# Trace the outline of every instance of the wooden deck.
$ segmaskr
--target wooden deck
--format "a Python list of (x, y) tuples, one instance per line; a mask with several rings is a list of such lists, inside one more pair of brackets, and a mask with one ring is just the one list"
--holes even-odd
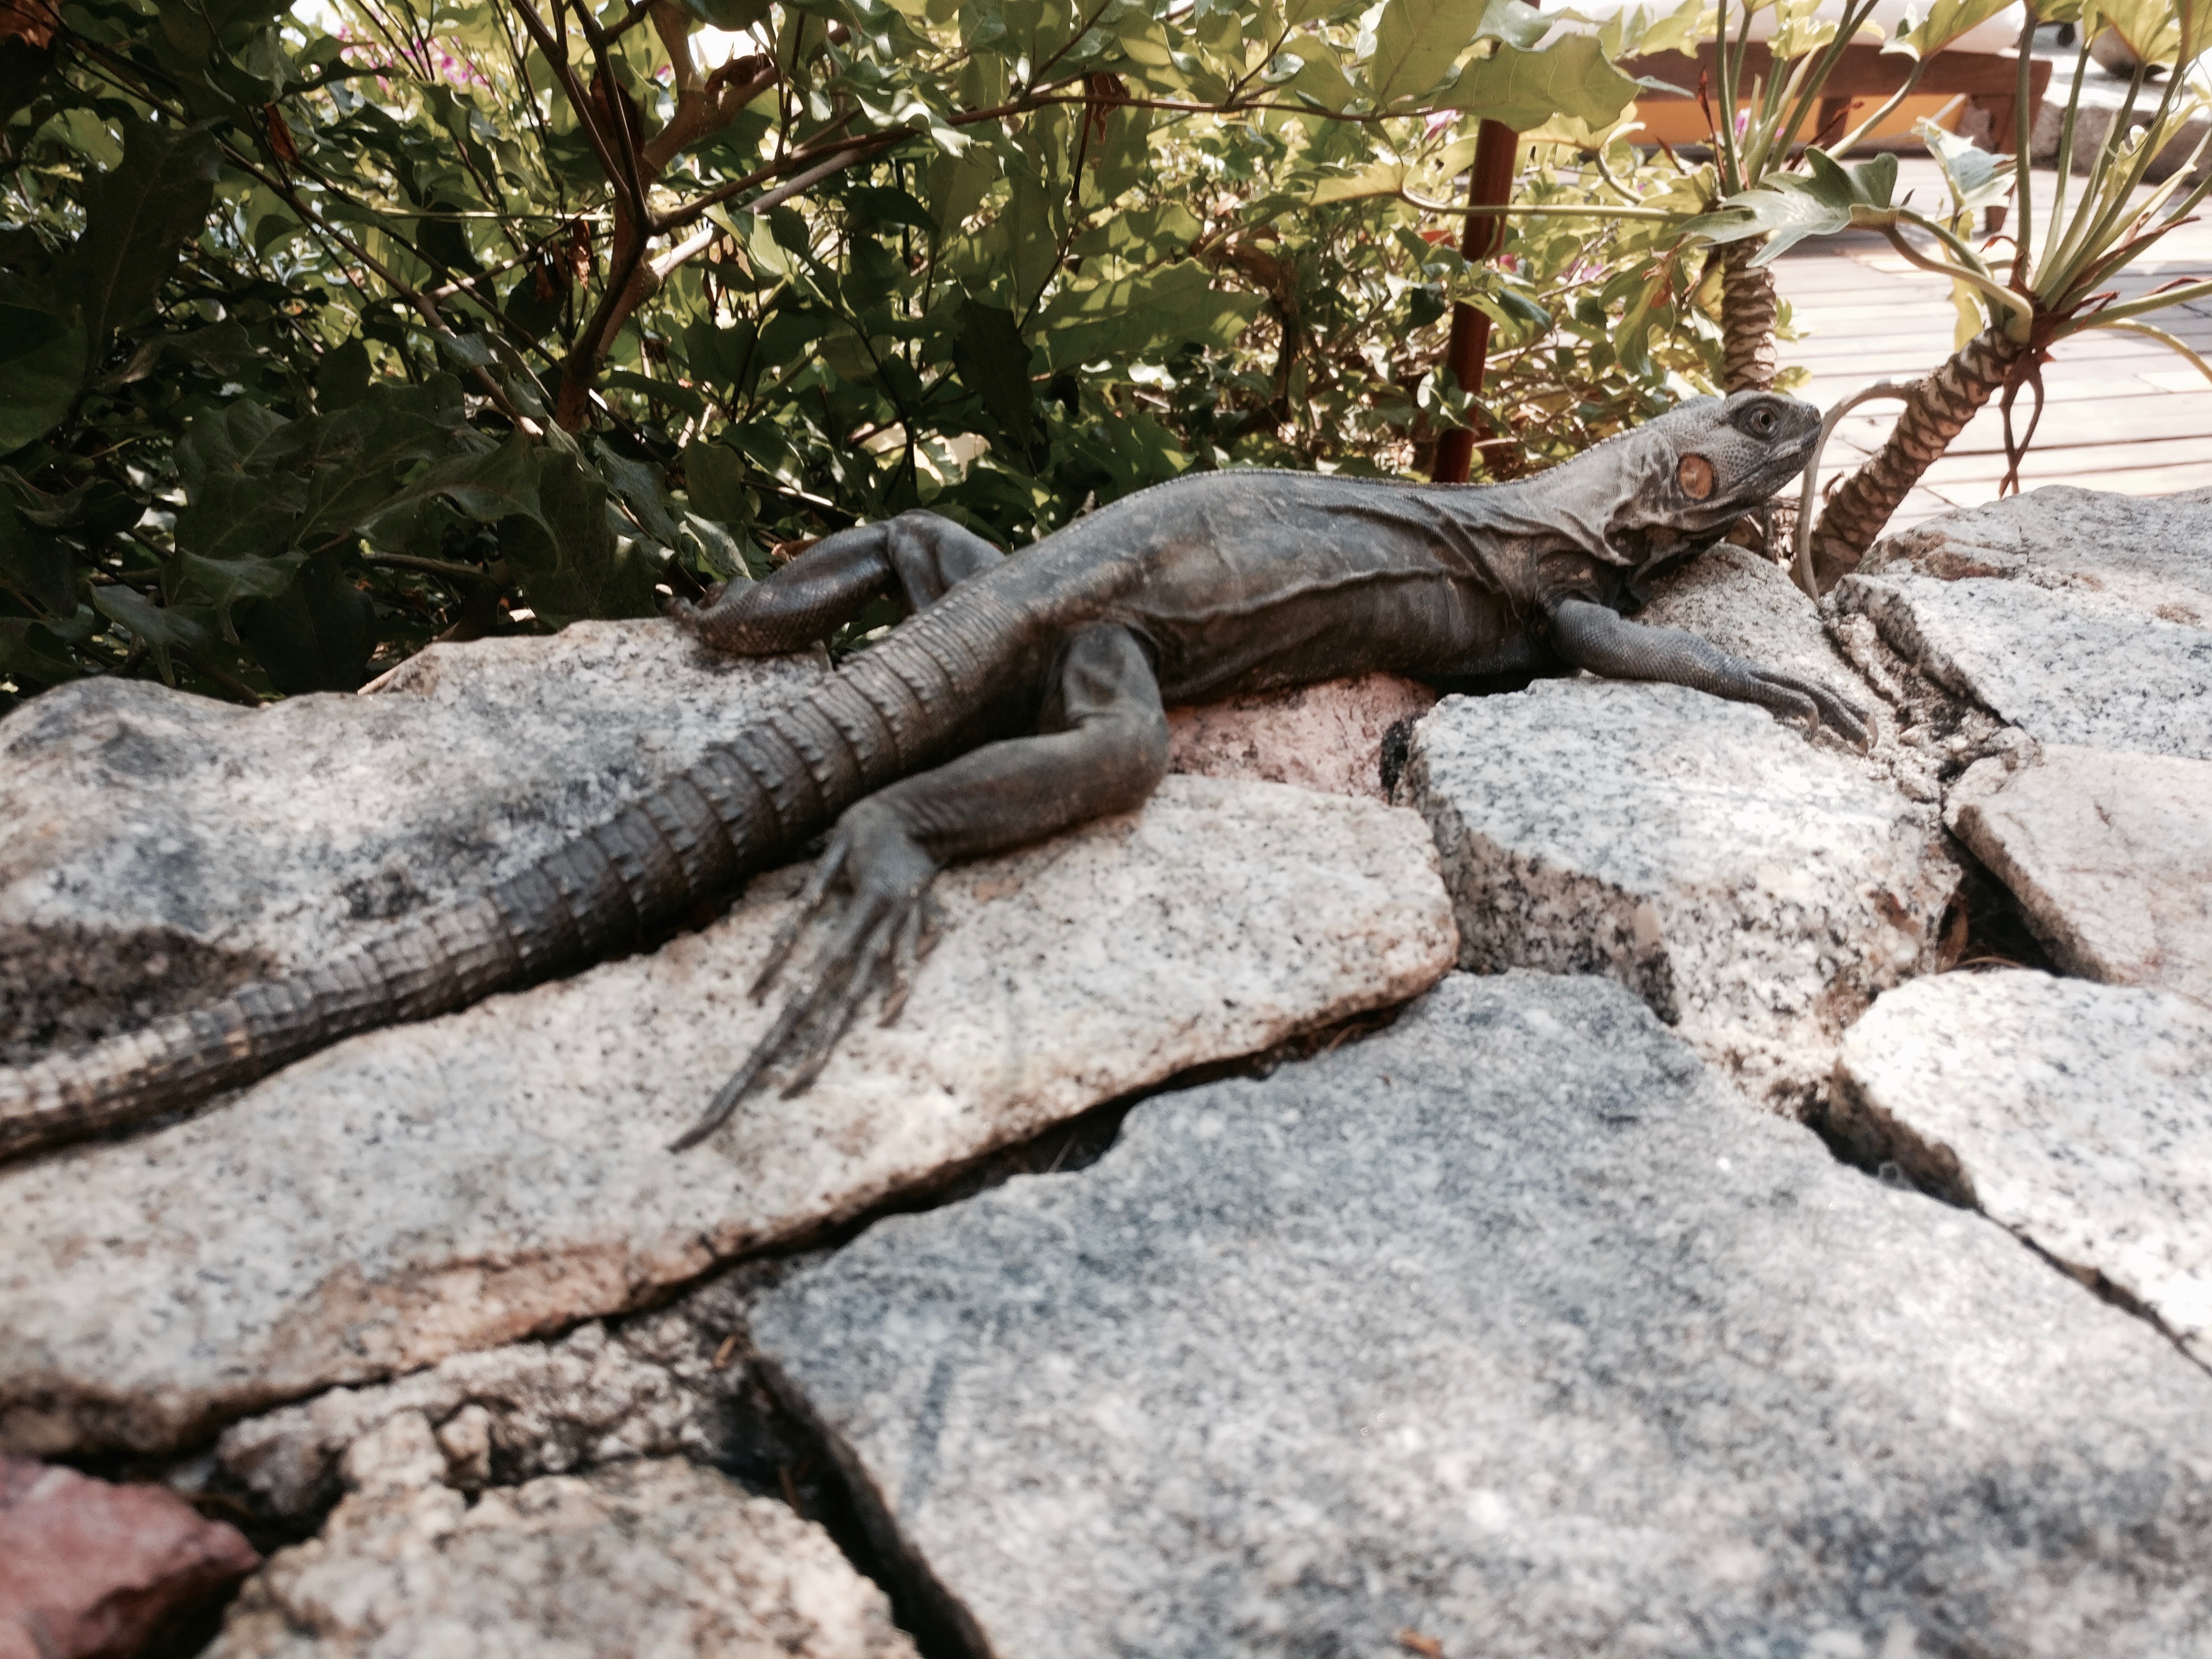
[[(2158, 342), (2115, 331), (2097, 331), (2060, 343), (2045, 369), (2045, 409), (2020, 475), (2022, 489), (2065, 483), (2146, 496), (2212, 485), (2212, 381)], [(1825, 406), (1872, 380), (1918, 379), (1950, 354), (1955, 319), (1948, 280), (1912, 268), (1877, 234), (1852, 233), (1802, 246), (1776, 263), (1778, 286), (1807, 337), (1780, 345), (1781, 363), (1807, 367), (1814, 378), (1796, 393)], [(1953, 508), (1995, 500), (2006, 468), (2002, 422), (1994, 399), (1928, 474), (1891, 522), (1895, 529)], [(2113, 285), (2128, 298), (2177, 278), (2212, 276), (2212, 222), (2180, 228), (2159, 246), (2156, 260), (2129, 269)], [(1845, 417), (1828, 450), (1821, 483), (1857, 464), (1885, 438), (1900, 404), (1871, 402)], [(2146, 319), (2212, 357), (2212, 301), (2170, 308)], [(1920, 204), (1942, 202), (1941, 174), (1926, 157), (1905, 156), (1900, 173)], [(2056, 175), (2038, 168), (2037, 198), (2045, 203)], [(2022, 392), (2015, 425), (2024, 431), (2032, 395)]]

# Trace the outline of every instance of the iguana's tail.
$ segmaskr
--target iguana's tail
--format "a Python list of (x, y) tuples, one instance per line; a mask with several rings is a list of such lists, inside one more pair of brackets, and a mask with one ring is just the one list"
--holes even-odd
[(475, 898), (408, 921), (290, 976), (247, 984), (223, 1000), (76, 1051), (0, 1073), (0, 1159), (156, 1116), (251, 1081), (346, 1036), (384, 1024), (429, 1017), (586, 965), (793, 853), (860, 796), (939, 759), (1003, 678), (991, 673), (1003, 606), (983, 595), (933, 606), (842, 669), (755, 721), (607, 821)]

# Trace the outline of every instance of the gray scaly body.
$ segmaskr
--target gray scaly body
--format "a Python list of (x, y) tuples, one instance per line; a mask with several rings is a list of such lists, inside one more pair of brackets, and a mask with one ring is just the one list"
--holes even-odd
[(783, 708), (762, 717), (593, 830), (470, 902), (409, 921), (311, 969), (80, 1051), (0, 1073), (0, 1156), (95, 1133), (238, 1086), (356, 1030), (435, 1014), (590, 963), (836, 830), (763, 977), (763, 988), (836, 890), (848, 896), (775, 1027), (679, 1146), (707, 1134), (774, 1066), (788, 1069), (787, 1096), (806, 1087), (872, 986), (894, 1017), (928, 939), (927, 887), (944, 863), (1022, 844), (1144, 800), (1166, 768), (1165, 706), (1386, 669), (1449, 686), (1567, 668), (1682, 684), (1863, 736), (1860, 711), (1827, 689), (1734, 659), (1692, 635), (1623, 622), (1652, 570), (1695, 552), (1795, 476), (1818, 423), (1817, 410), (1771, 393), (1693, 402), (1535, 478), (1496, 486), (1426, 486), (1281, 471), (1197, 474), (1114, 502), (1010, 560), (951, 522), (920, 513), (828, 538), (764, 582), (682, 617), (711, 647), (751, 655), (791, 651), (817, 641), (888, 587), (915, 612), (895, 631)]

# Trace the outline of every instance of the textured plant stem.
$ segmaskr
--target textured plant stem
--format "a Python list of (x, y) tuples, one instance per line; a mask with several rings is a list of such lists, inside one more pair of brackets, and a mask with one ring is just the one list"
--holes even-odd
[(1778, 301), (1771, 268), (1751, 269), (1748, 262), (1763, 245), (1762, 239), (1729, 243), (1723, 252), (1722, 317), (1724, 389), (1728, 392), (1770, 390), (1777, 374), (1777, 350), (1773, 334), (1778, 318)]
[(1857, 565), (1905, 495), (2000, 386), (2029, 348), (1990, 328), (1976, 336), (1936, 371), (1911, 386), (1903, 413), (1881, 449), (1835, 490), (1812, 537), (1814, 574), (1824, 593)]

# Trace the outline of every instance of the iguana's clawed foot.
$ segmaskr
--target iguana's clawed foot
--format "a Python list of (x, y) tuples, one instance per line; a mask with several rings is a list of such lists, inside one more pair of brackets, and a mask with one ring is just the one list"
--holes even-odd
[(851, 894), (775, 1024), (694, 1126), (672, 1144), (671, 1150), (688, 1149), (714, 1132), (773, 1067), (787, 1068), (781, 1096), (787, 1100), (810, 1088), (872, 988), (884, 989), (883, 1025), (896, 1020), (908, 999), (916, 969), (936, 943), (935, 908), (927, 890), (939, 866), (909, 836), (893, 811), (865, 801), (847, 813), (775, 939), (750, 994), (762, 1000), (811, 923), (829, 906), (833, 890), (841, 882)]
[(1868, 711), (1819, 682), (1778, 671), (1753, 666), (1752, 672), (1762, 693), (1754, 699), (1772, 711), (1805, 722), (1809, 736), (1825, 724), (1840, 733), (1863, 752), (1871, 746), (1873, 734)]

